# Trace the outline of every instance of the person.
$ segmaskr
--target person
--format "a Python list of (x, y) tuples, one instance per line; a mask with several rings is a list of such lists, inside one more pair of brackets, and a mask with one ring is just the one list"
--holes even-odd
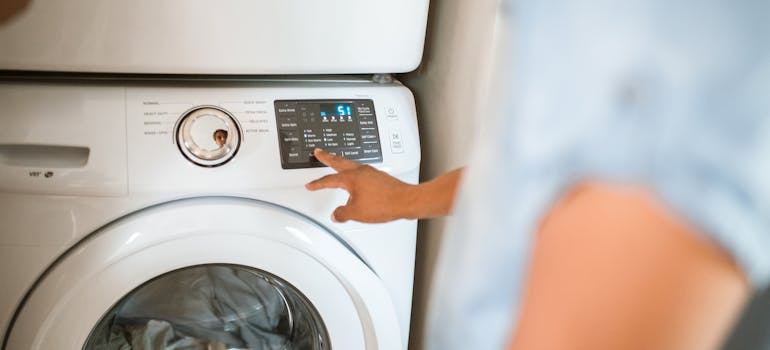
[(220, 148), (223, 147), (227, 140), (228, 132), (225, 130), (221, 129), (217, 129), (213, 134), (213, 138), (215, 142)]
[(306, 184), (308, 189), (340, 188), (350, 192), (350, 200), (331, 214), (336, 221), (380, 222), (402, 218), (413, 219), (452, 213), (451, 229), (445, 234), (431, 293), (426, 348), (430, 349), (714, 349), (720, 347), (751, 292), (764, 290), (770, 280), (770, 173), (770, 106), (765, 95), (770, 89), (770, 25), (763, 14), (770, 13), (770, 3), (758, 1), (694, 1), (632, 0), (621, 3), (566, 0), (506, 1), (515, 37), (508, 59), (516, 65), (506, 77), (508, 97), (500, 110), (506, 113), (483, 139), (465, 170), (457, 170), (421, 185), (404, 184), (373, 168), (316, 150), (315, 157), (338, 172)]

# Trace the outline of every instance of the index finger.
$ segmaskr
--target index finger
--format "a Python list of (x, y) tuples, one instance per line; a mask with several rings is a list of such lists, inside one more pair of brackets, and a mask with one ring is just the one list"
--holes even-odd
[(315, 191), (320, 189), (324, 189), (339, 188), (348, 191), (348, 187), (343, 177), (339, 174), (330, 174), (317, 179), (310, 182), (305, 185), (306, 189), (311, 191)]
[(313, 153), (316, 158), (322, 163), (332, 168), (338, 172), (349, 170), (353, 169), (359, 166), (359, 164), (343, 157), (337, 156), (324, 151), (318, 148), (315, 148)]

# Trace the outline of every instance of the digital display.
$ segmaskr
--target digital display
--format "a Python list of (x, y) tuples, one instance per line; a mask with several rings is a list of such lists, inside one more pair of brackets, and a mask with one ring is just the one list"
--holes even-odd
[(352, 116), (352, 104), (333, 104), (327, 103), (325, 104), (320, 104), (320, 116), (326, 116), (330, 117), (335, 116)]
[(369, 100), (275, 100), (276, 119), (279, 130), (279, 142), (281, 153), (281, 162), (284, 169), (324, 166), (314, 158), (312, 153), (315, 148), (321, 148), (328, 152), (361, 162), (369, 163), (382, 161), (381, 149), (373, 101)]

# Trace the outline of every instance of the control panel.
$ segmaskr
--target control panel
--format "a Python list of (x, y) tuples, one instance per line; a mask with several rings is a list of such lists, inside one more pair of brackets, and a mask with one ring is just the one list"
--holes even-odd
[(320, 148), (330, 153), (363, 163), (372, 163), (383, 162), (382, 153), (373, 100), (369, 99), (336, 100), (328, 99), (318, 100), (276, 100), (274, 103), (281, 158), (282, 169), (292, 169), (324, 166), (311, 154), (315, 148)]
[(330, 173), (309, 155), (317, 147), (372, 165), (402, 179), (416, 180), (420, 162), (420, 144), (413, 94), (399, 83), (382, 84), (365, 81), (338, 81), (336, 77), (333, 81), (289, 81), (195, 82), (136, 81), (127, 85), (120, 81), (86, 81), (74, 85), (44, 81), (0, 81), (0, 104), (7, 113), (0, 116), (0, 193), (33, 193), (51, 195), (124, 196), (128, 193), (162, 193), (176, 189), (198, 193), (240, 193), (274, 188), (299, 187), (311, 180)]

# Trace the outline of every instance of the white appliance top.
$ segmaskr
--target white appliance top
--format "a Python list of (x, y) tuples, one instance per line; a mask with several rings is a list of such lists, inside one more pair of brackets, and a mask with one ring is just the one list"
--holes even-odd
[(132, 1), (98, 0), (34, 0), (22, 13), (0, 26), (0, 70), (175, 74), (303, 74), (394, 73), (411, 71), (419, 65), (422, 55), (429, 0), (398, 0), (376, 1), (340, 0), (325, 1), (307, 0), (282, 1), (268, 0), (231, 0), (214, 2), (201, 0), (136, 0)]

